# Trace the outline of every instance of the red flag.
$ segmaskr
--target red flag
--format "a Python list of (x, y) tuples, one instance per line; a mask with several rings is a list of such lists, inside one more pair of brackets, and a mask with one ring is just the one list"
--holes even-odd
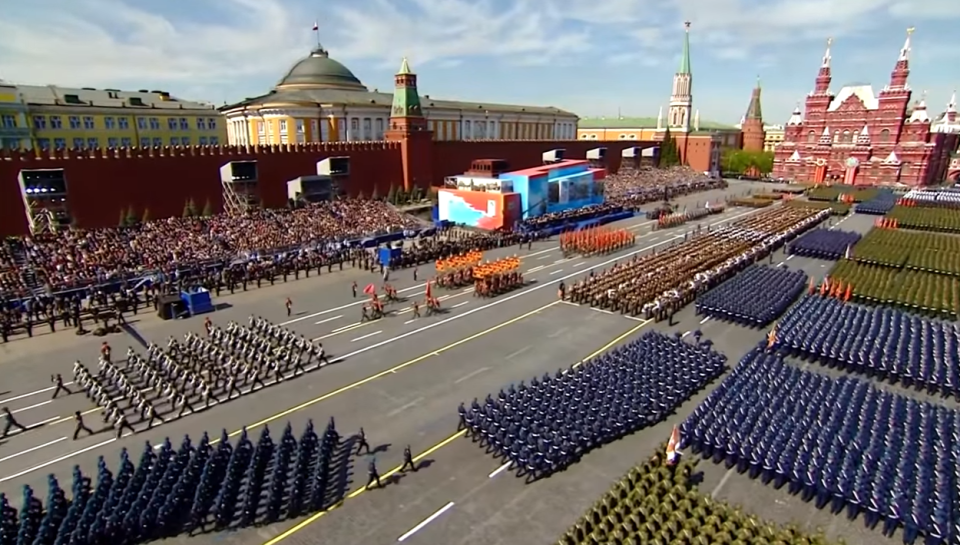
[(375, 285), (371, 283), (372, 284), (369, 284), (364, 288), (363, 293), (364, 293), (368, 295), (374, 295), (377, 293), (377, 289)]
[(425, 295), (426, 299), (429, 300), (432, 298), (432, 293), (431, 284), (432, 284), (429, 280), (426, 282)]
[(312, 28), (313, 31), (318, 31), (319, 28), (318, 23), (319, 22), (315, 22)]
[(680, 439), (680, 434), (678, 426), (674, 425), (666, 448), (667, 464), (670, 465), (675, 465), (679, 460), (679, 455), (678, 450)]

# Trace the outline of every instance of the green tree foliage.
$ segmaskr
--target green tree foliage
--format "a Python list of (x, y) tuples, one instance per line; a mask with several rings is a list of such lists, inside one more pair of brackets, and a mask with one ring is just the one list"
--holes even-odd
[(202, 213), (203, 217), (210, 217), (214, 215), (214, 210), (211, 202), (208, 198), (204, 205)]
[(761, 174), (769, 174), (773, 168), (773, 153), (764, 151), (750, 151), (734, 149), (725, 149), (721, 155), (721, 170), (726, 173), (743, 174), (755, 168)]
[(667, 129), (660, 146), (660, 151), (659, 164), (660, 168), (667, 168), (680, 165), (680, 157), (676, 140), (672, 135), (668, 127)]
[(397, 186), (391, 182), (388, 192), (387, 197), (387, 202), (394, 204), (399, 204), (399, 195)]
[(151, 220), (149, 208), (145, 208), (143, 214), (141, 218), (141, 223), (145, 224), (149, 222)]
[(130, 206), (127, 210), (125, 220), (125, 225), (130, 226), (134, 226), (138, 224), (139, 218), (134, 207)]
[(381, 198), (378, 186), (376, 185), (375, 184), (371, 193), (371, 200), (378, 200)]
[(191, 198), (186, 201), (183, 211), (183, 217), (193, 217), (197, 216), (196, 204), (192, 198)]
[(118, 225), (120, 227), (122, 227), (126, 226), (127, 211), (123, 208), (121, 208), (119, 212), (119, 216)]

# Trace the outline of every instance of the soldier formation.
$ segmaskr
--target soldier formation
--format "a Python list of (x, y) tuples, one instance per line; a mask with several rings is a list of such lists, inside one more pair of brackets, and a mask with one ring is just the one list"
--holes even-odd
[[(331, 363), (322, 346), (262, 318), (250, 316), (247, 327), (231, 321), (224, 329), (207, 322), (207, 336), (187, 333), (182, 341), (171, 337), (165, 348), (151, 343), (143, 356), (129, 347), (123, 362), (113, 362), (109, 343), (102, 344), (97, 370), (90, 370), (78, 360), (73, 367), (74, 382), (80, 386), (85, 395), (102, 408), (103, 422), (112, 424), (119, 438), (124, 431), (135, 432), (131, 422), (146, 423), (146, 430), (165, 421), (164, 414), (175, 413), (177, 418), (245, 394)], [(77, 416), (74, 440), (86, 427), (81, 416)]]
[(222, 530), (274, 522), (322, 510), (342, 499), (342, 468), (345, 463), (340, 447), (341, 439), (332, 420), (319, 436), (310, 422), (298, 441), (288, 423), (277, 443), (272, 439), (268, 429), (264, 427), (257, 443), (250, 442), (245, 429), (232, 446), (225, 430), (219, 441), (211, 441), (205, 433), (196, 446), (185, 435), (178, 449), (168, 439), (157, 449), (147, 443), (136, 465), (125, 449), (121, 452), (119, 469), (113, 474), (102, 457), (98, 460), (96, 484), (75, 465), (71, 500), (52, 474), (49, 479), (45, 506), (28, 485), (23, 489), (22, 509), (18, 512), (4, 495), (0, 493), (0, 543), (42, 545), (130, 545), (208, 529)]
[(616, 229), (605, 227), (595, 227), (560, 234), (560, 247), (565, 257), (578, 254), (586, 256), (607, 254), (617, 252), (635, 245), (636, 235), (628, 229)]
[(787, 248), (788, 254), (827, 260), (836, 260), (846, 257), (852, 257), (852, 249), (862, 237), (859, 233), (830, 229), (816, 229), (810, 231), (791, 243)]
[(475, 399), (468, 408), (462, 404), (459, 409), (460, 424), (474, 440), (498, 457), (503, 457), (518, 474), (534, 479), (551, 474), (572, 464), (584, 453), (661, 420), (725, 370), (726, 357), (710, 349), (711, 343), (696, 337), (695, 344), (651, 331), (639, 339), (567, 371), (532, 379), (529, 386), (525, 384), (500, 391), (496, 398), (490, 395), (482, 403)]
[(808, 276), (801, 270), (792, 270), (786, 267), (774, 267), (762, 265), (752, 265), (743, 272), (697, 298), (695, 305), (697, 315), (704, 315), (734, 322), (749, 327), (761, 327), (769, 324), (786, 311), (789, 306), (794, 303), (808, 285)]

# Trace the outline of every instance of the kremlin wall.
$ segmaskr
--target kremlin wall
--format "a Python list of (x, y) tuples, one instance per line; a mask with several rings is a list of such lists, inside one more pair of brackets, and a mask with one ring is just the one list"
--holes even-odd
[(405, 166), (429, 179), (412, 180), (418, 187), (439, 186), (445, 177), (464, 173), (476, 158), (497, 158), (506, 160), (512, 170), (542, 165), (542, 153), (554, 149), (566, 149), (566, 158), (585, 158), (588, 149), (607, 147), (608, 169), (618, 170), (623, 149), (655, 144), (636, 142), (537, 141), (427, 141), (419, 146), (406, 146), (400, 141), (382, 142), (342, 142), (280, 145), (260, 147), (210, 147), (40, 152), (0, 151), (0, 236), (29, 234), (28, 226), (18, 179), (21, 169), (64, 169), (70, 212), (79, 228), (115, 227), (122, 212), (132, 206), (139, 215), (148, 210), (152, 219), (181, 215), (186, 201), (192, 199), (200, 208), (208, 201), (216, 211), (224, 209), (219, 167), (231, 161), (257, 160), (260, 196), (265, 207), (282, 207), (287, 203), (286, 182), (300, 176), (316, 174), (318, 162), (327, 157), (350, 157), (350, 172), (343, 189), (349, 193), (370, 196), (375, 190), (385, 196), (391, 185), (405, 186)]

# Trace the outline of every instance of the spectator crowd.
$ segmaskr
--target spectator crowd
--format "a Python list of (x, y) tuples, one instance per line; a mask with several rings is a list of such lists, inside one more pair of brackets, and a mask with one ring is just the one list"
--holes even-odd
[(343, 199), (296, 209), (259, 210), (242, 216), (226, 216), (168, 218), (134, 226), (92, 230), (71, 230), (58, 233), (54, 236), (10, 238), (0, 248), (0, 297), (11, 298), (31, 296), (38, 287), (54, 292), (83, 286), (134, 277), (153, 272), (171, 273), (216, 262), (246, 261), (264, 254), (341, 244), (346, 241), (411, 229), (421, 226), (416, 218), (399, 212), (382, 201)]
[(676, 197), (697, 192), (723, 188), (726, 183), (721, 179), (714, 179), (687, 167), (674, 167), (662, 169), (645, 167), (637, 168), (627, 166), (621, 168), (617, 173), (609, 175), (603, 180), (606, 202), (612, 205), (619, 205), (626, 209), (635, 209), (644, 204), (652, 202), (669, 200)]

